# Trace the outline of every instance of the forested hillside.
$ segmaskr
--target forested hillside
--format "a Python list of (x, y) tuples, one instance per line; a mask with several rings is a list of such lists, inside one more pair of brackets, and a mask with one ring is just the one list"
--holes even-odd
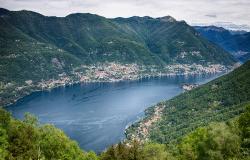
[[(212, 71), (217, 71), (223, 68), (233, 66), (236, 62), (234, 58), (221, 48), (211, 43), (201, 36), (190, 26), (183, 21), (177, 21), (171, 17), (163, 17), (159, 18), (143, 17), (120, 18), (110, 19), (92, 14), (85, 14), (81, 13), (71, 14), (65, 17), (48, 17), (32, 11), (11, 11), (0, 8), (0, 83), (0, 105), (5, 105), (13, 103), (18, 99), (33, 92), (38, 90), (54, 88), (56, 86), (65, 85), (81, 81), (92, 81), (91, 76), (98, 74), (94, 72), (90, 75), (86, 74), (93, 71), (93, 68), (98, 68), (102, 73), (103, 69), (108, 67), (104, 65), (113, 63), (112, 77), (123, 74), (116, 65), (128, 68), (128, 73), (133, 72), (136, 76), (142, 72), (150, 75), (149, 71), (154, 70), (155, 74), (162, 72), (168, 73), (174, 71), (174, 69), (169, 69), (168, 65), (176, 65), (174, 68), (180, 67), (180, 71), (186, 70), (191, 71), (204, 67), (211, 68)], [(208, 65), (216, 65), (212, 67)], [(207, 68), (203, 69), (207, 72)]]
[[(61, 18), (57, 17), (47, 17), (37, 13), (29, 11), (20, 11), (14, 12), (3, 9), (0, 10), (1, 20), (5, 25), (0, 24), (3, 29), (18, 30), (18, 32), (12, 33), (6, 32), (1, 38), (14, 41), (19, 40), (17, 36), (23, 36), (31, 38), (41, 43), (49, 44), (61, 49), (80, 59), (84, 64), (109, 61), (118, 61), (122, 63), (157, 64), (162, 64), (178, 62), (187, 63), (198, 63), (207, 62), (225, 64), (230, 64), (235, 61), (225, 51), (200, 37), (193, 28), (188, 25), (183, 21), (177, 21), (171, 17), (154, 18), (148, 17), (138, 17), (124, 18), (108, 19), (97, 15), (76, 13)], [(187, 52), (187, 55), (181, 58), (180, 56), (182, 52)], [(200, 52), (192, 55), (191, 52)]]
[(140, 143), (134, 140), (130, 142), (123, 142), (109, 147), (108, 149), (97, 156), (94, 152), (84, 152), (78, 147), (77, 143), (71, 140), (60, 130), (51, 125), (41, 125), (38, 123), (36, 118), (28, 114), (25, 117), (22, 121), (14, 119), (10, 116), (10, 114), (2, 109), (0, 109), (0, 160), (25, 160), (29, 159), (36, 160), (72, 160), (70, 159), (79, 160), (164, 160), (168, 159), (173, 160), (184, 160), (188, 159), (197, 160), (224, 160), (231, 159), (248, 160), (250, 157), (249, 142), (250, 104), (243, 106), (245, 111), (238, 117), (226, 122), (218, 123), (212, 123), (205, 127), (198, 128), (183, 137), (178, 144), (170, 145), (155, 143)]
[(190, 91), (184, 93), (168, 101), (157, 104), (163, 108), (160, 115), (160, 119), (149, 128), (149, 135), (142, 138), (148, 138), (148, 141), (141, 139), (143, 135), (138, 128), (154, 114), (154, 107), (149, 108), (146, 113), (146, 118), (142, 121), (130, 127), (127, 133), (130, 140), (112, 146), (98, 155), (93, 152), (85, 152), (80, 149), (76, 142), (71, 140), (60, 130), (51, 125), (43, 125), (39, 124), (36, 118), (27, 114), (23, 120), (16, 120), (6, 111), (0, 108), (0, 159), (7, 160), (21, 160), (32, 159), (36, 160), (49, 159), (58, 159), (67, 160), (71, 159), (88, 160), (154, 160), (177, 159), (210, 160), (214, 159), (218, 160), (231, 159), (241, 159), (245, 160), (249, 159), (250, 153), (249, 139), (250, 109), (250, 81), (250, 61), (228, 74)]
[[(243, 112), (245, 104), (250, 102), (250, 60), (234, 71), (228, 74), (190, 91), (184, 93), (170, 100), (158, 104), (150, 108), (146, 112), (146, 118), (132, 126), (127, 130), (128, 137), (144, 138), (148, 138), (154, 142), (165, 143), (176, 143), (184, 135), (199, 127), (207, 125), (212, 122), (218, 122), (225, 121), (234, 117)], [(147, 128), (144, 123), (151, 121), (152, 116), (153, 118), (156, 112), (155, 108), (162, 109), (159, 115), (160, 119), (149, 127)], [(149, 130), (149, 133), (145, 132), (145, 128)]]
[(233, 159), (238, 160), (248, 160), (250, 157), (250, 145), (249, 141), (250, 135), (249, 136), (250, 112), (250, 102), (242, 107), (245, 112), (235, 118), (225, 122), (215, 123), (211, 123), (204, 127), (200, 127), (192, 131), (187, 133), (184, 137), (180, 138), (179, 143), (171, 144), (162, 144), (149, 142), (141, 144), (136, 141), (132, 141), (129, 146), (125, 143), (120, 143), (111, 147), (101, 154), (100, 159), (103, 160), (166, 160), (229, 160)]

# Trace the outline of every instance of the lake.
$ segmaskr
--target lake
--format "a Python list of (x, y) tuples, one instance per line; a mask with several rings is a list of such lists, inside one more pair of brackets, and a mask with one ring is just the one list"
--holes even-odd
[(169, 99), (183, 92), (181, 85), (184, 83), (205, 83), (220, 75), (204, 75), (202, 76), (181, 76), (171, 77), (153, 78), (134, 81), (129, 81), (110, 83), (96, 83), (78, 84), (65, 87), (61, 87), (48, 91), (37, 92), (25, 97), (17, 102), (16, 104), (6, 107), (6, 109), (12, 112), (13, 116), (19, 119), (23, 118), (25, 112), (29, 112), (37, 116), (41, 123), (49, 123), (53, 124), (64, 131), (69, 137), (77, 141), (83, 150), (92, 150), (99, 152), (103, 150), (110, 145), (119, 142), (125, 138), (124, 133), (125, 127), (144, 115), (144, 110), (149, 107), (163, 100)]

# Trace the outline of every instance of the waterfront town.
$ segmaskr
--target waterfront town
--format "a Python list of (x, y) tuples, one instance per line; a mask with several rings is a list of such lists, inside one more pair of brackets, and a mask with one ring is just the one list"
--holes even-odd
[[(131, 133), (125, 132), (127, 138), (138, 141), (138, 142), (143, 143), (147, 141), (149, 137), (149, 131), (154, 123), (155, 123), (161, 119), (162, 112), (165, 106), (166, 105), (159, 104), (155, 106), (154, 106), (152, 114), (149, 115), (151, 116), (147, 116), (137, 122), (138, 124), (137, 128), (136, 126), (136, 131)], [(126, 131), (128, 131), (127, 129)]]
[(6, 93), (7, 90), (10, 95), (8, 98), (4, 100), (0, 99), (0, 105), (6, 105), (14, 103), (19, 99), (33, 92), (43, 90), (49, 90), (55, 88), (55, 87), (71, 85), (77, 83), (103, 82), (114, 82), (130, 80), (136, 80), (140, 79), (153, 77), (172, 76), (183, 75), (187, 76), (190, 75), (213, 74), (222, 72), (226, 72), (233, 69), (220, 64), (209, 64), (205, 65), (195, 64), (173, 64), (160, 67), (158, 66), (149, 66), (139, 65), (134, 63), (130, 64), (125, 64), (110, 62), (111, 63), (106, 63), (91, 65), (82, 65), (78, 67), (73, 69), (70, 73), (65, 73), (65, 72), (58, 74), (58, 77), (47, 80), (42, 80), (38, 82), (34, 82), (33, 80), (27, 79), (22, 85), (9, 82), (8, 84), (1, 83), (0, 87), (1, 87), (0, 93)]
[(213, 64), (205, 66), (198, 64), (180, 64), (168, 65), (160, 69), (155, 66), (145, 67), (147, 66), (140, 66), (136, 64), (131, 64), (109, 63), (94, 65), (89, 66), (83, 65), (75, 69), (74, 70), (71, 75), (66, 75), (68, 74), (63, 73), (59, 75), (59, 79), (52, 79), (45, 81), (39, 82), (38, 86), (44, 89), (50, 89), (56, 86), (66, 85), (68, 84), (86, 82), (114, 82), (128, 80), (135, 80), (143, 78), (156, 77), (166, 76), (187, 75), (213, 74), (223, 72), (230, 70), (226, 66), (218, 64)]

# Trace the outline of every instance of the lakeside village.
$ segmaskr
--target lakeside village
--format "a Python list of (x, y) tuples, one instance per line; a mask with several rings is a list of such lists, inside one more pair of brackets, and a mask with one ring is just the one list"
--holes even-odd
[[(130, 125), (126, 127), (125, 134), (127, 138), (131, 140), (135, 140), (139, 142), (139, 143), (143, 143), (149, 140), (149, 134), (150, 130), (155, 123), (161, 119), (162, 113), (165, 107), (165, 105), (161, 103), (160, 103), (153, 107), (151, 113), (146, 116), (139, 119), (134, 123), (133, 122), (133, 126)], [(189, 91), (199, 86), (198, 84), (184, 84), (180, 87), (182, 87), (184, 91)], [(145, 111), (148, 112), (148, 110)]]
[(153, 111), (152, 112), (149, 116), (143, 117), (144, 118), (138, 120), (137, 122), (133, 123), (133, 126), (128, 126), (130, 127), (126, 128), (125, 133), (126, 137), (131, 140), (135, 140), (139, 142), (139, 143), (143, 143), (147, 141), (148, 141), (149, 135), (149, 131), (154, 123), (161, 119), (162, 112), (165, 107), (165, 105), (161, 104), (157, 104), (157, 105), (153, 107)]
[[(38, 83), (38, 87), (44, 89), (49, 89), (53, 88), (57, 86), (69, 85), (75, 83), (99, 82), (115, 82), (129, 80), (136, 80), (144, 78), (157, 77), (167, 76), (186, 75), (186, 76), (190, 75), (213, 74), (222, 72), (226, 72), (230, 69), (223, 65), (217, 64), (213, 64), (204, 66), (197, 64), (190, 64), (192, 65), (185, 64), (181, 64), (169, 65), (164, 67), (160, 69), (155, 66), (140, 66), (136, 64), (130, 64), (108, 63), (97, 65), (88, 66), (83, 65), (73, 70), (72, 74), (68, 75), (65, 73), (59, 74), (59, 79), (51, 79), (47, 81), (43, 81)], [(32, 84), (31, 80), (27, 81), (28, 85)]]
[(77, 83), (102, 82), (113, 82), (129, 80), (136, 80), (144, 78), (157, 77), (166, 76), (187, 75), (213, 74), (215, 73), (226, 72), (232, 69), (232, 67), (230, 68), (220, 64), (209, 64), (205, 66), (198, 64), (176, 64), (168, 65), (160, 68), (156, 66), (144, 66), (133, 63), (134, 64), (125, 64), (110, 62), (112, 63), (107, 63), (92, 65), (82, 65), (76, 68), (69, 74), (63, 73), (59, 74), (57, 78), (47, 80), (43, 80), (39, 82), (34, 82), (31, 80), (26, 80), (22, 86), (15, 86), (14, 84), (10, 83), (5, 84), (1, 83), (0, 88), (0, 93), (5, 93), (5, 91), (12, 92), (8, 99), (0, 99), (0, 105), (6, 105), (14, 103), (19, 99), (35, 91), (46, 90), (52, 89), (56, 87), (69, 85)]

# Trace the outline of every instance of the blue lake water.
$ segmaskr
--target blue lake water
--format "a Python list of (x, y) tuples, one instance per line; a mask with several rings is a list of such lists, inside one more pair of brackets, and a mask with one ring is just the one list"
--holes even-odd
[(124, 131), (127, 125), (135, 121), (144, 114), (144, 110), (160, 101), (169, 99), (183, 92), (180, 84), (187, 83), (205, 83), (220, 75), (207, 75), (205, 76), (191, 76), (187, 77), (183, 76), (145, 79), (136, 81), (109, 83), (98, 83), (78, 84), (66, 87), (61, 87), (48, 91), (34, 93), (20, 100), (15, 104), (7, 107), (6, 109), (12, 112), (13, 116), (19, 119), (23, 118), (25, 112), (29, 112), (37, 116), (41, 123), (51, 123), (63, 130), (71, 138), (77, 141), (83, 150), (92, 150), (99, 152), (103, 150), (110, 145), (116, 143), (125, 138)]

